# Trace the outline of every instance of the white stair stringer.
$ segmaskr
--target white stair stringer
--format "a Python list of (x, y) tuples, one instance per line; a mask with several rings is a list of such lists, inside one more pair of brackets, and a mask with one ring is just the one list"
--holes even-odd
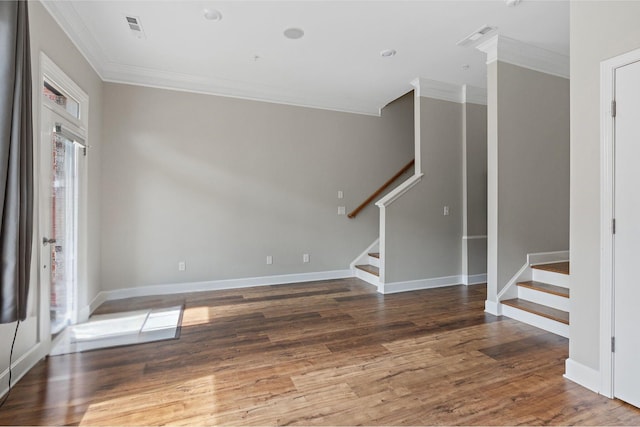
[[(517, 285), (523, 282), (531, 281), (544, 283), (568, 289), (570, 290), (570, 275), (532, 268), (533, 265), (561, 262), (566, 262), (569, 255), (568, 251), (560, 251), (527, 255), (527, 262), (510, 280), (497, 297), (498, 302), (495, 306), (495, 314), (505, 316), (556, 334), (568, 338), (569, 336), (569, 325), (565, 323), (510, 305), (501, 302), (515, 298), (570, 313), (570, 302), (569, 298), (539, 290)], [(487, 301), (487, 307), (491, 306)]]
[[(354, 271), (355, 265), (368, 264), (374, 265), (370, 263), (370, 258), (369, 253), (379, 252), (380, 243), (380, 239), (378, 238), (353, 260), (350, 264), (350, 268)], [(375, 265), (378, 267), (380, 265)], [(354, 273), (355, 276), (355, 270)]]

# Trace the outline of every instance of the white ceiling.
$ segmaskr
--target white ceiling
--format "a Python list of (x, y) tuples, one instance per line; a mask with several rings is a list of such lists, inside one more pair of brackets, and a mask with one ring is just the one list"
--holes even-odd
[[(410, 82), (419, 77), (450, 83), (486, 87), (485, 54), (472, 47), (458, 47), (456, 42), (484, 25), (497, 26), (498, 34), (565, 55), (569, 54), (569, 1), (545, 1), (523, 0), (517, 7), (507, 7), (504, 0), (486, 1), (330, 1), (184, 1), (52, 1), (43, 3), (105, 81), (120, 82), (170, 88), (376, 115), (383, 106), (411, 89)], [(125, 20), (126, 15), (139, 17), (147, 37), (139, 39), (132, 35)], [(289, 27), (303, 28), (305, 36), (298, 40), (285, 39), (282, 32)], [(222, 21), (207, 21), (203, 15), (204, 8), (213, 8), (222, 12)], [(384, 49), (396, 49), (397, 56), (383, 59), (379, 52)]]

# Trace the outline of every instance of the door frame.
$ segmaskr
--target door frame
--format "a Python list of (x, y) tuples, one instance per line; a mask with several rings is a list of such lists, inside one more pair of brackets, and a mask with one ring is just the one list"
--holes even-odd
[[(44, 276), (49, 271), (43, 272), (42, 241), (43, 233), (41, 216), (43, 207), (41, 203), (42, 192), (43, 173), (50, 166), (42, 164), (42, 149), (50, 142), (51, 130), (45, 129), (45, 115), (49, 114), (47, 110), (57, 114), (63, 118), (76, 135), (84, 139), (85, 144), (89, 143), (88, 119), (89, 115), (89, 96), (56, 64), (44, 53), (44, 52), (40, 52), (40, 70), (37, 89), (39, 104), (37, 141), (34, 145), (34, 157), (37, 161), (38, 166), (35, 175), (37, 186), (35, 194), (37, 210), (37, 234), (36, 238), (37, 276), (39, 292), (38, 305), (39, 323), (38, 342), (44, 346), (44, 353), (48, 354), (52, 345), (50, 326), (50, 287), (47, 280)], [(81, 172), (81, 188), (79, 205), (78, 230), (79, 236), (78, 243), (79, 257), (82, 261), (77, 273), (78, 287), (86, 286), (87, 276), (86, 266), (87, 254), (86, 234), (87, 226), (86, 192), (88, 180), (87, 162), (85, 158), (85, 170)], [(65, 109), (46, 99), (42, 91), (45, 81), (51, 82), (79, 103), (79, 117), (75, 117), (68, 113)], [(75, 295), (77, 315), (82, 322), (80, 291)]]
[(601, 154), (600, 193), (600, 233), (601, 243), (600, 266), (600, 347), (600, 388), (599, 393), (610, 398), (614, 398), (614, 371), (613, 354), (611, 347), (611, 340), (613, 336), (615, 302), (613, 297), (614, 285), (613, 269), (614, 263), (612, 223), (614, 211), (614, 189), (615, 159), (614, 155), (615, 131), (615, 121), (612, 115), (612, 102), (615, 96), (615, 73), (618, 68), (640, 61), (640, 48), (601, 62), (600, 67), (600, 148)]

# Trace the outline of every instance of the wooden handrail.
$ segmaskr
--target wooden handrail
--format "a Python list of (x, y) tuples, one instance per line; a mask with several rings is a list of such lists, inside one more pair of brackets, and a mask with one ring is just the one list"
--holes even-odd
[(353, 218), (363, 209), (369, 204), (383, 192), (395, 181), (401, 176), (409, 170), (415, 163), (415, 159), (413, 159), (391, 178), (387, 181), (378, 189), (354, 210), (348, 214), (348, 218)]

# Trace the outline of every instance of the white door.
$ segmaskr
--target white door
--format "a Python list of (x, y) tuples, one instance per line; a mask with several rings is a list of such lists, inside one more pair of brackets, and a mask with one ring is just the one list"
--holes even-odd
[(638, 277), (640, 262), (640, 61), (617, 69), (615, 73), (615, 97), (616, 103), (614, 157), (615, 166), (614, 179), (614, 214), (616, 230), (613, 239), (614, 263), (613, 267), (614, 279), (613, 294), (614, 304), (614, 326), (615, 348), (613, 360), (614, 378), (614, 396), (640, 408), (640, 309), (637, 305), (640, 301), (640, 281)]
[(40, 152), (41, 157), (40, 162), (40, 209), (41, 283), (48, 290), (50, 331), (51, 335), (59, 334), (67, 325), (77, 323), (78, 311), (78, 228), (80, 185), (80, 178), (83, 139), (77, 135), (80, 131), (53, 109), (42, 108), (42, 128)]

